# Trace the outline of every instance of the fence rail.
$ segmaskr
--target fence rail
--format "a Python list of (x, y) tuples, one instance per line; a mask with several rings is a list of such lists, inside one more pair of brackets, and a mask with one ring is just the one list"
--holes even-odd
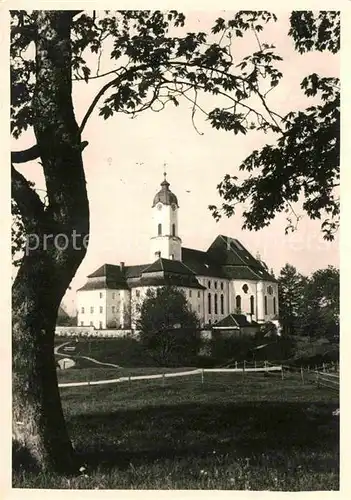
[(152, 375), (126, 376), (114, 379), (93, 381), (75, 382), (64, 383), (58, 384), (59, 388), (70, 387), (88, 386), (97, 385), (115, 384), (140, 380), (150, 380), (171, 378), (197, 375), (201, 375), (202, 381), (205, 373), (241, 373), (245, 374), (247, 372), (282, 372), (282, 365), (276, 366), (251, 367), (235, 368), (225, 368), (203, 369), (198, 369), (187, 371), (156, 374)]
[(59, 388), (104, 385), (146, 380), (155, 380), (160, 379), (164, 383), (165, 379), (172, 378), (201, 375), (201, 383), (204, 383), (204, 377), (206, 373), (241, 373), (244, 375), (248, 373), (262, 373), (271, 374), (280, 372), (283, 380), (289, 373), (300, 374), (302, 384), (309, 383), (315, 383), (318, 387), (322, 387), (339, 392), (339, 375), (334, 364), (324, 364), (318, 367), (316, 366), (312, 369), (290, 365), (285, 365), (273, 364), (269, 362), (248, 362), (244, 361), (240, 362), (231, 363), (231, 365), (235, 364), (235, 367), (224, 367), (197, 369), (177, 372), (159, 373), (151, 375), (144, 375), (124, 376), (113, 379), (62, 383), (58, 384)]
[(334, 374), (323, 372), (322, 372), (316, 371), (318, 372), (314, 372), (315, 376), (315, 383), (316, 383), (318, 387), (323, 387), (339, 392), (340, 385), (339, 380), (339, 376)]

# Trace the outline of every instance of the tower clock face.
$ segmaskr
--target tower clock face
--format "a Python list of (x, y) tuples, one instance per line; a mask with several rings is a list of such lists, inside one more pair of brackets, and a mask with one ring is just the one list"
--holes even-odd
[(157, 209), (160, 210), (162, 209), (162, 205), (160, 202), (157, 206)]
[(175, 204), (171, 204), (173, 205), (171, 206), (173, 211), (177, 210), (176, 209), (176, 205)]

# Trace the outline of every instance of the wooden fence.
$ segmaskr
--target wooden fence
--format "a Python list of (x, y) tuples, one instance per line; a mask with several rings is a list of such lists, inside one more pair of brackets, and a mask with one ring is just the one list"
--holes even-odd
[(162, 379), (163, 381), (167, 378), (174, 378), (179, 377), (200, 375), (202, 383), (204, 383), (205, 373), (241, 373), (244, 375), (251, 372), (265, 372), (269, 373), (274, 372), (282, 372), (282, 365), (274, 365), (268, 366), (268, 362), (261, 366), (252, 366), (248, 363), (244, 362), (241, 367), (231, 368), (196, 369), (180, 372), (176, 372), (162, 373), (150, 375), (126, 376), (108, 380), (103, 380), (65, 383), (58, 384), (60, 388), (69, 387), (87, 386), (98, 385), (115, 384), (140, 380), (147, 380)]
[(307, 383), (314, 383), (319, 387), (326, 388), (338, 392), (339, 390), (339, 377), (338, 366), (332, 363), (323, 365), (318, 367), (316, 365), (313, 369), (288, 365), (273, 364), (269, 362), (233, 362), (230, 367), (209, 368), (175, 372), (161, 373), (150, 375), (123, 376), (114, 379), (78, 382), (60, 383), (59, 388), (97, 385), (116, 384), (136, 381), (161, 379), (164, 385), (165, 379), (170, 378), (200, 376), (201, 382), (204, 383), (206, 373), (240, 373), (244, 376), (248, 373), (254, 373), (279, 374), (282, 380), (291, 373), (298, 374), (303, 384)]
[(318, 388), (319, 387), (327, 388), (336, 392), (339, 392), (340, 387), (339, 382), (339, 374), (332, 373), (328, 372), (324, 372), (316, 371), (315, 373), (314, 371), (315, 377), (315, 382)]

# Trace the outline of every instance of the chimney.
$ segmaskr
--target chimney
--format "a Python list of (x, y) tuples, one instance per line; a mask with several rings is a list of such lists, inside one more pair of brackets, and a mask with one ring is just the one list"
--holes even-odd
[(120, 264), (120, 268), (122, 272), (124, 272), (125, 262), (121, 261)]

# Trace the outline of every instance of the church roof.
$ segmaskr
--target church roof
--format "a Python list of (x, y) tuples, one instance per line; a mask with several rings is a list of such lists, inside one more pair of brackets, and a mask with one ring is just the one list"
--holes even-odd
[(118, 265), (105, 264), (88, 276), (88, 282), (78, 290), (90, 290), (107, 288), (116, 289), (126, 289), (138, 286), (174, 285), (200, 289), (205, 288), (197, 281), (197, 276), (205, 276), (226, 279), (251, 280), (255, 281), (262, 280), (273, 282), (277, 281), (268, 271), (262, 261), (255, 258), (248, 251), (238, 240), (220, 234), (206, 251), (187, 248), (182, 247), (182, 261), (159, 258), (155, 262), (147, 264), (122, 267)]
[(202, 276), (216, 277), (225, 279), (226, 277), (222, 268), (220, 264), (210, 259), (208, 253), (203, 251), (187, 248), (182, 247), (182, 262), (196, 274)]
[(150, 266), (150, 262), (149, 264), (137, 265), (125, 266), (125, 275), (127, 279), (131, 278), (135, 278), (139, 277), (142, 273), (143, 270), (149, 266)]
[(89, 290), (106, 289), (104, 288), (113, 289), (128, 289), (128, 285), (124, 274), (119, 265), (105, 264), (99, 268), (88, 276), (88, 280), (84, 286), (78, 290)]
[(227, 279), (258, 280), (264, 280), (273, 282), (277, 281), (267, 270), (261, 262), (253, 257), (249, 251), (236, 239), (221, 235), (219, 235), (210, 246), (207, 252), (186, 248), (182, 248), (182, 261), (198, 275)]
[(141, 277), (141, 278), (130, 283), (130, 288), (140, 287), (147, 286), (174, 286), (181, 287), (199, 289), (197, 290), (206, 289), (198, 281), (195, 276), (191, 277), (190, 275), (174, 274), (161, 274), (158, 276), (152, 276), (148, 277), (147, 275)]
[(189, 288), (205, 289), (198, 281), (195, 273), (180, 261), (160, 258), (143, 270), (139, 281), (131, 283), (131, 286), (171, 285), (176, 286), (183, 286)]
[(124, 278), (120, 268), (120, 266), (111, 264), (104, 264), (99, 268), (88, 276), (88, 278), (107, 277), (112, 278), (118, 280), (123, 280)]
[(170, 205), (174, 204), (178, 207), (178, 201), (176, 195), (170, 191), (169, 187), (170, 185), (166, 179), (166, 173), (164, 173), (164, 180), (161, 184), (161, 190), (155, 195), (152, 206), (153, 207), (159, 202), (165, 205)]
[(227, 279), (250, 280), (256, 281), (260, 280), (264, 280), (272, 282), (278, 281), (262, 267), (242, 266), (223, 266), (223, 271)]
[(178, 274), (191, 275), (195, 276), (195, 273), (180, 261), (162, 258), (159, 258), (153, 263), (147, 267), (142, 271), (142, 274), (153, 273), (153, 272), (162, 271), (166, 273), (174, 273)]
[(207, 251), (209, 257), (222, 265), (227, 265), (252, 266), (261, 268), (262, 264), (256, 259), (248, 251), (238, 240), (227, 236), (218, 235)]

